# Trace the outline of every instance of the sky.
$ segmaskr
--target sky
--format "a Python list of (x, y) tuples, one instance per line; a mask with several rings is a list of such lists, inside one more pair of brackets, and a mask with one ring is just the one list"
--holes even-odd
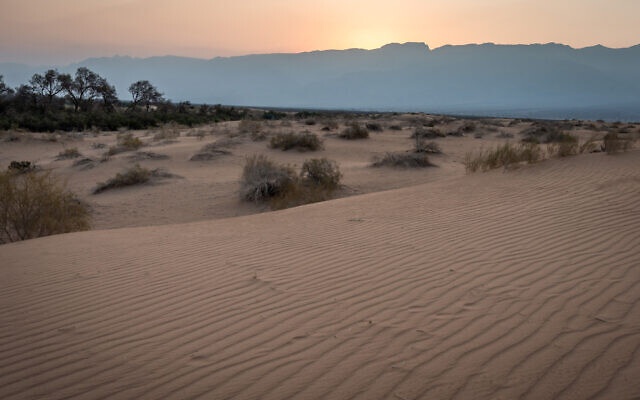
[(392, 42), (426, 42), (432, 49), (449, 44), (485, 43), (490, 42), (500, 44), (561, 43), (577, 48), (599, 44), (616, 48), (633, 46), (640, 43), (640, 0), (304, 0), (0, 0), (0, 62), (19, 62), (34, 65), (63, 65), (93, 57), (120, 55), (143, 57), (171, 55), (205, 58), (248, 54), (356, 48), (373, 49)]

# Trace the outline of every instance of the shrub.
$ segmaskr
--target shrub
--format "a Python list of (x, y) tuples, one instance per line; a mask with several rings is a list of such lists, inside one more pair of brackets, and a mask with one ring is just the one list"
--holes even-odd
[(496, 147), (495, 149), (486, 151), (481, 150), (478, 154), (467, 153), (464, 162), (465, 168), (467, 172), (475, 172), (478, 170), (486, 171), (502, 167), (507, 167), (517, 165), (523, 162), (530, 163), (534, 163), (538, 161), (542, 158), (542, 152), (538, 144), (526, 144), (512, 145), (510, 142)]
[(406, 168), (427, 167), (435, 166), (429, 159), (426, 153), (409, 152), (404, 153), (387, 153), (381, 158), (374, 161), (372, 166), (377, 167), (385, 166)]
[(348, 125), (346, 129), (341, 132), (338, 136), (341, 138), (350, 140), (361, 139), (365, 139), (369, 137), (369, 131), (356, 122), (353, 122)]
[(170, 122), (165, 124), (161, 127), (159, 131), (154, 134), (153, 139), (154, 141), (161, 140), (174, 140), (180, 137), (180, 132), (178, 124), (174, 122)]
[(424, 139), (420, 138), (417, 138), (416, 141), (414, 152), (419, 153), (441, 154), (442, 152), (441, 148), (436, 142), (432, 141), (425, 143)]
[(440, 137), (444, 137), (447, 136), (437, 129), (432, 129), (434, 128), (429, 129), (422, 127), (416, 127), (411, 137), (411, 138), (415, 138), (434, 139)]
[(87, 205), (81, 202), (56, 179), (48, 172), (36, 172), (18, 173), (10, 170), (0, 173), (0, 243), (4, 243), (50, 235), (89, 229), (89, 209)]
[(21, 173), (32, 172), (36, 170), (37, 166), (29, 161), (11, 161), (11, 162), (8, 168), (10, 172), (17, 173)]
[(402, 126), (398, 125), (392, 125), (388, 127), (390, 128), (388, 129), (396, 131), (400, 131), (402, 130)]
[(69, 148), (62, 151), (58, 154), (57, 159), (59, 160), (77, 158), (81, 156), (81, 155), (76, 147), (72, 148)]
[(122, 187), (140, 184), (148, 182), (152, 175), (151, 171), (136, 164), (135, 166), (128, 169), (121, 173), (117, 173), (115, 177), (105, 182), (99, 183), (93, 191), (93, 194), (97, 194), (108, 190)]
[(378, 132), (383, 131), (383, 128), (381, 124), (373, 122), (370, 122), (365, 124), (366, 129), (370, 131)]
[(128, 151), (133, 151), (138, 149), (143, 146), (143, 142), (138, 138), (134, 137), (132, 133), (122, 133), (117, 136), (117, 146), (112, 146), (108, 149), (107, 154), (109, 156)]
[(270, 160), (264, 155), (253, 155), (246, 160), (241, 179), (241, 197), (245, 200), (258, 202), (267, 200), (283, 193), (293, 185), (296, 179), (294, 171), (290, 167), (279, 165)]
[(631, 140), (620, 136), (616, 133), (609, 133), (604, 136), (603, 141), (603, 150), (608, 154), (613, 154), (618, 153), (622, 151), (626, 151), (631, 148)]
[(245, 119), (240, 121), (238, 128), (240, 133), (256, 133), (260, 132), (262, 128), (262, 124), (258, 121), (251, 120), (247, 119)]
[(206, 161), (214, 159), (220, 156), (227, 155), (231, 154), (231, 152), (225, 149), (233, 145), (231, 141), (227, 139), (220, 139), (215, 142), (207, 144), (200, 149), (198, 153), (195, 154), (188, 160), (193, 161)]
[(329, 191), (337, 189), (339, 183), (342, 175), (336, 162), (323, 158), (318, 159), (311, 159), (304, 162), (301, 168), (300, 176), (303, 180), (313, 185), (321, 187)]
[(279, 133), (272, 137), (270, 141), (270, 147), (283, 150), (284, 151), (291, 149), (297, 149), (300, 151), (315, 151), (322, 148), (322, 142), (316, 134), (305, 132), (297, 134), (292, 132), (287, 133)]
[(566, 141), (551, 143), (547, 145), (547, 151), (550, 158), (555, 156), (560, 157), (565, 157), (579, 154), (580, 150), (578, 142)]

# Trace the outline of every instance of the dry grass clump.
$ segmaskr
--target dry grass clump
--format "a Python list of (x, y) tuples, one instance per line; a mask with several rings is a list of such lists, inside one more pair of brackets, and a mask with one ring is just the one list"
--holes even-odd
[(629, 150), (632, 146), (632, 142), (630, 138), (623, 137), (617, 134), (612, 132), (605, 135), (603, 139), (603, 150), (608, 154), (614, 154), (625, 151)]
[(547, 151), (550, 157), (566, 157), (576, 155), (580, 153), (580, 147), (577, 140), (575, 141), (566, 141), (551, 143), (547, 144)]
[(108, 190), (123, 187), (141, 184), (148, 182), (152, 176), (152, 172), (151, 171), (136, 164), (136, 165), (128, 169), (121, 173), (117, 173), (116, 176), (108, 180), (109, 181), (99, 183), (93, 191), (93, 194), (98, 194)]
[(372, 132), (380, 132), (384, 130), (383, 126), (381, 124), (374, 122), (369, 122), (365, 124), (366, 129)]
[(143, 146), (143, 142), (137, 137), (136, 137), (131, 133), (122, 133), (117, 135), (117, 142), (116, 146), (111, 146), (107, 152), (107, 156), (111, 156), (120, 153), (124, 152), (137, 150)]
[(481, 150), (477, 153), (467, 153), (464, 162), (465, 168), (467, 172), (486, 171), (502, 167), (507, 167), (516, 166), (522, 163), (534, 163), (542, 159), (543, 153), (538, 144), (524, 143), (514, 145), (510, 143), (506, 143), (488, 151)]
[(36, 171), (38, 168), (35, 164), (29, 161), (11, 161), (8, 170), (13, 173), (24, 173)]
[(323, 145), (321, 139), (316, 134), (308, 132), (296, 133), (289, 132), (285, 133), (279, 133), (271, 137), (270, 142), (270, 147), (276, 149), (280, 149), (284, 151), (292, 149), (296, 149), (299, 151), (314, 151), (322, 149)]
[(158, 132), (155, 133), (152, 140), (157, 141), (162, 140), (171, 141), (175, 140), (180, 137), (180, 130), (178, 124), (174, 122), (170, 122), (163, 125)]
[(87, 205), (78, 200), (75, 195), (71, 192), (48, 172), (38, 172), (32, 171), (21, 173), (10, 171), (0, 172), (0, 243), (5, 243), (45, 236), (89, 229), (90, 223), (89, 209)]
[(235, 143), (234, 139), (220, 139), (215, 142), (211, 143), (204, 146), (195, 154), (188, 160), (193, 161), (205, 161), (212, 160), (224, 155), (228, 155), (232, 153), (226, 148), (232, 147)]
[(72, 148), (68, 148), (62, 151), (57, 155), (56, 159), (58, 160), (71, 159), (80, 157), (81, 155), (76, 146)]
[(394, 153), (388, 152), (382, 157), (374, 161), (372, 165), (374, 167), (381, 167), (386, 166), (390, 167), (411, 168), (433, 167), (436, 164), (431, 163), (426, 153), (409, 152), (401, 153)]
[(255, 155), (248, 158), (243, 169), (241, 180), (241, 196), (244, 200), (259, 202), (268, 201), (273, 209), (280, 209), (329, 199), (333, 193), (339, 186), (339, 182), (342, 176), (336, 163), (325, 158), (305, 160), (298, 176), (290, 166), (278, 165), (263, 155)]
[(369, 132), (366, 128), (361, 126), (358, 122), (353, 122), (348, 124), (346, 128), (338, 135), (341, 138), (351, 140), (361, 139), (365, 139), (369, 137)]
[(241, 179), (241, 197), (245, 200), (258, 202), (268, 200), (283, 193), (288, 190), (295, 180), (295, 173), (291, 167), (277, 164), (269, 159), (264, 155), (254, 155), (246, 159)]
[(422, 138), (417, 137), (415, 145), (414, 152), (418, 153), (441, 154), (442, 150), (438, 143), (433, 141), (427, 142)]
[(245, 119), (240, 121), (238, 128), (239, 132), (243, 134), (248, 134), (246, 133), (252, 134), (260, 132), (262, 129), (262, 123), (259, 121), (252, 120), (248, 119)]
[(436, 139), (435, 138), (445, 137), (446, 135), (439, 130), (438, 129), (421, 127), (417, 127), (418, 128), (415, 128), (413, 133), (411, 136), (411, 138)]

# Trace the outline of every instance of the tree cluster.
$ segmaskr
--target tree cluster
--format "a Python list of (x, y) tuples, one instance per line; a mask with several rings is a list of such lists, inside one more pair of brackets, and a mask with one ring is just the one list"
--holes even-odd
[(162, 93), (146, 79), (132, 83), (128, 89), (131, 96), (131, 101), (120, 101), (115, 88), (105, 78), (85, 67), (79, 67), (74, 74), (61, 73), (54, 69), (47, 70), (44, 74), (34, 74), (28, 83), (20, 85), (14, 89), (7, 86), (0, 74), (0, 130), (14, 128), (35, 131), (75, 130), (79, 131), (92, 128), (104, 130), (115, 130), (121, 127), (132, 129), (142, 129), (171, 121), (191, 126), (195, 124), (223, 120), (241, 119), (244, 115), (243, 111), (217, 105), (213, 107), (205, 105), (195, 107), (187, 102), (175, 105), (165, 100)]

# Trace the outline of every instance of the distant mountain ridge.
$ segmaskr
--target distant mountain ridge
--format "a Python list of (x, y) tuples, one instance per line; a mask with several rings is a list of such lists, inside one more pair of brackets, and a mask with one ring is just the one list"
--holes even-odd
[[(418, 111), (459, 114), (520, 116), (548, 118), (575, 118), (640, 120), (640, 45), (622, 49), (614, 49), (598, 46), (575, 49), (562, 44), (504, 45), (487, 44), (449, 45), (432, 50), (424, 43), (394, 43), (372, 50), (355, 49), (316, 51), (292, 54), (264, 54), (230, 57), (219, 57), (208, 60), (170, 56), (141, 59), (121, 56), (88, 59), (82, 62), (58, 68), (62, 71), (73, 72), (78, 66), (85, 66), (97, 72), (117, 87), (119, 98), (128, 99), (127, 86), (136, 80), (148, 79), (173, 101), (187, 100), (194, 103), (225, 104), (273, 107), (347, 109), (391, 111)], [(42, 73), (46, 67), (35, 68), (17, 64), (0, 64), (0, 72), (11, 86), (27, 82), (33, 73)]]

